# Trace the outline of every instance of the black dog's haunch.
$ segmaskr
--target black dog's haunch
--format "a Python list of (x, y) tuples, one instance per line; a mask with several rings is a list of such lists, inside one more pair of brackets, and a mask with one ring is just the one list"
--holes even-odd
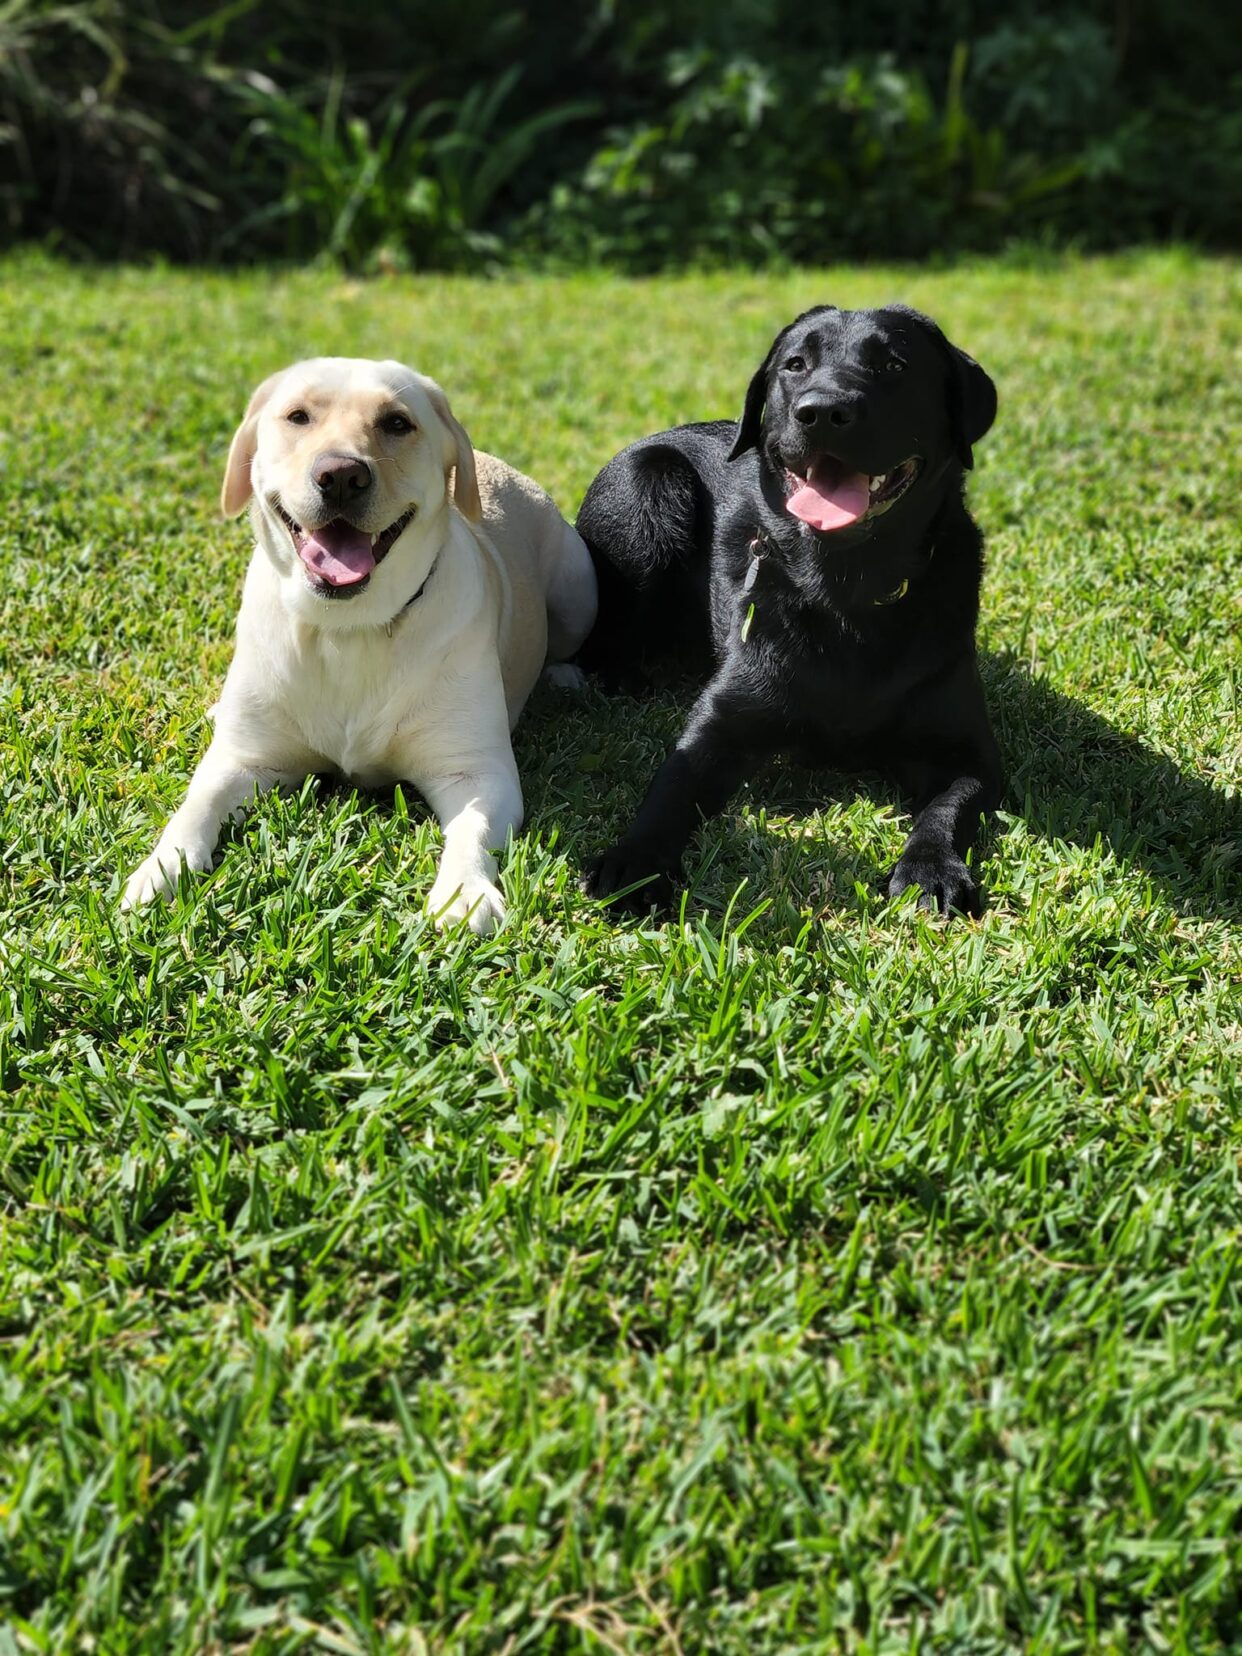
[(640, 908), (669, 899), (691, 833), (775, 752), (891, 775), (915, 803), (915, 826), (886, 885), (891, 896), (917, 885), (922, 907), (978, 914), (981, 898), (964, 860), (982, 816), (1000, 802), (1002, 774), (976, 667), (974, 638), (982, 567), (982, 538), (963, 501), (963, 475), (997, 411), (994, 383), (929, 320), (904, 306), (867, 311), (810, 310), (781, 332), (750, 383), (740, 421), (688, 425), (641, 440), (618, 454), (590, 485), (576, 524), (597, 562), (600, 617), (580, 659), (614, 686), (633, 684), (656, 658), (702, 663), (710, 673), (682, 733), (623, 838), (589, 865), (586, 891)]

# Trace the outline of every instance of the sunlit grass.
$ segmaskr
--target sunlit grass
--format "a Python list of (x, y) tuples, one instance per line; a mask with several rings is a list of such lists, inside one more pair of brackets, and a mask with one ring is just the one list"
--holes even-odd
[[(673, 279), (347, 282), (323, 275), (76, 271), (27, 257), (4, 266), (0, 678), (3, 688), (3, 1246), (0, 1250), (0, 1652), (295, 1652), (1203, 1652), (1237, 1650), (1242, 1467), (1239, 1280), (1240, 835), (1237, 274), (1230, 264), (1166, 253), (1111, 261)], [(774, 328), (810, 301), (919, 303), (997, 377), (1002, 408), (971, 488), (990, 546), (981, 643), (1012, 788), (983, 860), (985, 919), (945, 928), (875, 894), (904, 837), (900, 803), (879, 784), (779, 768), (700, 836), (683, 922), (616, 924), (577, 894), (578, 867), (627, 818), (678, 722), (678, 706), (540, 691), (517, 738), (530, 822), (504, 865), (510, 923), (490, 941), (435, 936), (421, 914), (439, 839), (412, 789), (379, 799), (316, 785), (264, 803), (174, 907), (121, 922), (117, 889), (184, 788), (225, 663), (247, 543), (214, 515), (223, 453), (252, 383), (290, 358), (317, 351), (403, 356), (442, 380), (475, 440), (535, 474), (571, 514), (595, 471), (624, 441), (669, 422), (731, 414)]]

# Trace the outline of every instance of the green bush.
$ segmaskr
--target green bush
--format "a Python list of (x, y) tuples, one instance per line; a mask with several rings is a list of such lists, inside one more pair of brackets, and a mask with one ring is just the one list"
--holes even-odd
[(1042, 202), (1067, 190), (1082, 173), (1074, 157), (1043, 155), (1016, 147), (999, 127), (985, 128), (972, 115), (963, 97), (968, 55), (963, 47), (954, 54), (944, 95), (938, 101), (918, 73), (904, 70), (888, 55), (823, 69), (809, 85), (800, 62), (678, 60), (670, 68), (671, 109), (661, 123), (639, 123), (610, 137), (575, 183), (561, 185), (530, 217), (532, 240), (574, 258), (597, 257), (633, 265), (775, 256), (799, 261), (886, 255), (911, 256), (939, 247), (994, 241), (1003, 232), (1040, 223)]
[(457, 100), (436, 100), (412, 111), (404, 87), (379, 102), (371, 118), (344, 113), (342, 78), (335, 77), (326, 105), (318, 112), (259, 76), (240, 81), (235, 92), (252, 110), (248, 141), (284, 157), (284, 178), (278, 195), (239, 221), (221, 239), (222, 251), (240, 249), (274, 223), (284, 227), (287, 253), (303, 255), (319, 253), (354, 268), (377, 262), (386, 268), (420, 265), (454, 268), (500, 254), (500, 242), (488, 225), (495, 202), (547, 134), (590, 111), (590, 104), (563, 105), (505, 124), (506, 105), (519, 79), (519, 70), (510, 67), (492, 83), (473, 86)]
[(10, 239), (45, 239), (78, 254), (232, 260), (322, 257), (351, 268), (471, 267), (508, 259), (611, 262), (641, 269), (682, 262), (915, 255), (1048, 235), (1098, 246), (1169, 235), (1224, 244), (1233, 238), (1242, 174), (1233, 20), (1218, 0), (1077, 5), (1016, 0), (1000, 16), (983, 0), (878, 0), (865, 11), (839, 0), (809, 9), (790, 0), (587, 1), (545, 0), (527, 10), (468, 0), (450, 8), (409, 0), (347, 14), (335, 0), (232, 0), (210, 13), (188, 0), (8, 0), (0, 5), (0, 218)]

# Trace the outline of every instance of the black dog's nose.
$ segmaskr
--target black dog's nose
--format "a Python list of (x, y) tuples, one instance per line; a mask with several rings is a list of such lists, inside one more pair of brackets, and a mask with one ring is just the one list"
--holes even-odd
[(811, 393), (801, 398), (794, 408), (794, 415), (798, 422), (808, 427), (824, 425), (840, 429), (856, 423), (862, 416), (863, 406), (861, 397), (837, 396)]
[(311, 469), (312, 480), (327, 500), (337, 504), (342, 504), (362, 494), (372, 483), (372, 473), (369, 465), (357, 457), (329, 452), (318, 456)]

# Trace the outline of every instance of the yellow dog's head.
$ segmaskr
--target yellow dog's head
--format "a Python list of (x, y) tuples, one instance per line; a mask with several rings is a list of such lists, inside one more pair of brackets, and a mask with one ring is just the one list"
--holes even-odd
[(256, 536), (282, 576), (287, 601), (302, 618), (320, 624), (358, 625), (388, 620), (411, 595), (421, 533), (447, 505), (449, 475), (453, 474), (455, 506), (473, 522), (482, 517), (473, 451), (468, 435), (452, 414), (444, 391), (432, 380), (395, 361), (323, 358), (300, 362), (266, 379), (255, 392), (231, 444), (222, 491), (222, 511), (233, 517), (250, 502)]

